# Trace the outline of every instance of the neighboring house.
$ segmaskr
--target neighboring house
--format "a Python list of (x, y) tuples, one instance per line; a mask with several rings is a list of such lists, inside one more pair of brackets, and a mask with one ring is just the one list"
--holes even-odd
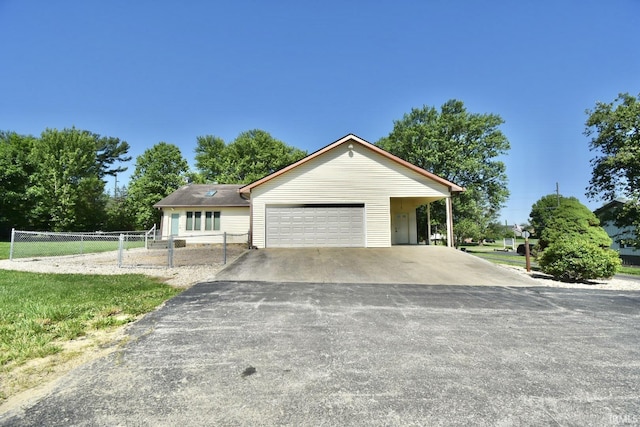
[(224, 231), (230, 234), (228, 241), (233, 242), (247, 242), (250, 223), (249, 208), (250, 204), (238, 191), (241, 185), (217, 184), (191, 184), (182, 187), (158, 202), (153, 206), (162, 210), (160, 233), (163, 239), (167, 239), (170, 235), (184, 240), (188, 243), (222, 243)]
[[(453, 243), (452, 195), (465, 190), (461, 187), (399, 158), (350, 133), (324, 148), (264, 178), (240, 188), (240, 193), (251, 200), (251, 244), (256, 248), (275, 247), (387, 247), (398, 244), (418, 244), (416, 208), (446, 198), (446, 222), (440, 230), (445, 229), (448, 245)], [(429, 227), (427, 235), (433, 235)]]
[(618, 252), (624, 264), (631, 265), (640, 265), (640, 248), (634, 244), (636, 239), (635, 230), (633, 226), (618, 227), (614, 222), (615, 213), (621, 209), (628, 201), (623, 198), (617, 198), (594, 211), (595, 215), (600, 219), (601, 225), (612, 239), (612, 243), (611, 248)]

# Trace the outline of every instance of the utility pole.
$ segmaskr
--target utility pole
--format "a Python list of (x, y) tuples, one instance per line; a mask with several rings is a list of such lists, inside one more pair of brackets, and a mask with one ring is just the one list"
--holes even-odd
[(115, 174), (114, 177), (115, 177), (114, 192), (114, 199), (118, 198), (117, 197), (117, 185), (118, 181), (117, 178), (117, 174)]
[(559, 188), (559, 184), (560, 183), (556, 182), (556, 186), (557, 202), (557, 206), (559, 209), (560, 205), (560, 197)]

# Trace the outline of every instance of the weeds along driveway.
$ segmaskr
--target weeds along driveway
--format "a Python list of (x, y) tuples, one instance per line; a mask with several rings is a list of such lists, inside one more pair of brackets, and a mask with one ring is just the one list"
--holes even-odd
[(62, 379), (47, 397), (19, 411), (0, 416), (0, 425), (134, 425), (138, 426), (211, 425), (398, 425), (638, 425), (640, 416), (640, 293), (565, 289), (405, 285), (217, 282), (197, 284), (131, 327), (131, 341), (118, 352), (80, 368)]
[(397, 246), (386, 248), (305, 248), (285, 249), (273, 248), (248, 251), (216, 275), (217, 280), (225, 281), (229, 280), (283, 282), (334, 283), (428, 284), (451, 285), (494, 286), (536, 286), (535, 281), (499, 267), (479, 258), (455, 249), (439, 246)]

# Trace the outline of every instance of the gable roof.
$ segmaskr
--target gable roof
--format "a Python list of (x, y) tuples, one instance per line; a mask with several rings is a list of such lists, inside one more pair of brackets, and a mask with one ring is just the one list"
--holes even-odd
[(623, 197), (619, 197), (610, 201), (599, 208), (593, 211), (594, 213), (602, 223), (612, 222), (616, 222), (616, 217), (617, 215), (625, 204), (630, 203), (629, 199)]
[(622, 197), (618, 197), (608, 202), (602, 206), (596, 209), (594, 212), (597, 216), (600, 213), (604, 212), (613, 208), (616, 208), (629, 202), (629, 199)]
[(408, 162), (384, 150), (353, 134), (349, 134), (296, 162), (259, 180), (241, 187), (239, 191), (244, 194), (250, 193), (252, 189), (265, 183), (276, 177), (280, 176), (297, 167), (345, 143), (356, 143), (393, 161), (419, 174), (447, 187), (451, 193), (465, 192), (465, 189), (449, 181), (423, 169)]
[(234, 184), (190, 184), (180, 188), (153, 205), (156, 208), (179, 207), (249, 207), (249, 201), (243, 198), (238, 191), (242, 185)]

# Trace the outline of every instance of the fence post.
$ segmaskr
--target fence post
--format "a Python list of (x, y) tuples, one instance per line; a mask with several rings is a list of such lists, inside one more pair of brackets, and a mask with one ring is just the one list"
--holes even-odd
[(223, 234), (223, 265), (226, 265), (227, 257), (227, 234), (226, 230)]
[(14, 247), (15, 233), (15, 228), (12, 228), (11, 236), (10, 253), (9, 258), (12, 262), (13, 256)]
[(148, 249), (148, 239), (150, 234), (152, 234), (152, 240), (155, 241), (156, 239), (156, 225), (155, 222), (151, 229), (146, 232), (145, 233), (145, 249)]
[(174, 243), (174, 239), (173, 235), (169, 235), (168, 246), (168, 262), (169, 268), (173, 268), (173, 261)]
[(122, 267), (122, 263), (124, 244), (124, 234), (120, 234), (119, 237), (119, 241), (118, 260), (118, 268), (120, 268)]

